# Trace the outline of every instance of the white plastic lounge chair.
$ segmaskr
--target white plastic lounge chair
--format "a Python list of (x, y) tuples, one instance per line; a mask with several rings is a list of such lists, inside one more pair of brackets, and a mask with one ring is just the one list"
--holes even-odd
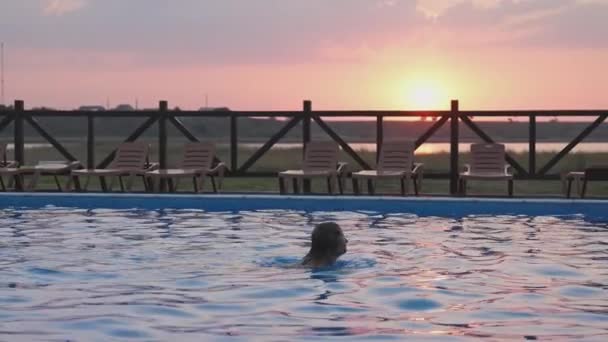
[(566, 175), (567, 187), (567, 198), (571, 197), (572, 182), (576, 179), (577, 185), (577, 189), (580, 185), (579, 184), (582, 180), (582, 189), (578, 189), (577, 193), (578, 192), (581, 198), (585, 197), (587, 190), (587, 183), (590, 181), (608, 181), (608, 165), (597, 165), (586, 168), (583, 172), (570, 172)]
[[(213, 187), (213, 191), (217, 193), (222, 188), (224, 174), (227, 168), (223, 161), (214, 166), (213, 164), (216, 154), (216, 147), (214, 143), (208, 142), (202, 142), (200, 143), (189, 143), (184, 145), (184, 151), (181, 163), (179, 168), (157, 170), (146, 172), (146, 174), (151, 180), (151, 186), (152, 190), (156, 189), (161, 180), (165, 179), (168, 180), (169, 189), (175, 193), (177, 189), (180, 178), (192, 178), (195, 192), (202, 191), (205, 178), (210, 177)], [(215, 177), (218, 177), (218, 183), (216, 186)]]
[[(148, 143), (136, 142), (129, 142), (127, 143), (122, 143), (118, 148), (116, 152), (115, 157), (107, 169), (91, 169), (73, 170), (71, 174), (77, 190), (80, 190), (80, 177), (85, 176), (87, 177), (82, 190), (87, 190), (91, 176), (98, 177), (103, 191), (112, 191), (114, 179), (118, 178), (122, 192), (125, 192), (125, 185), (123, 182), (123, 177), (128, 177), (126, 184), (126, 191), (132, 191), (131, 190), (136, 177), (141, 177), (143, 181), (146, 191), (149, 187), (145, 177), (146, 172), (156, 169), (159, 165), (148, 163), (149, 147)], [(112, 177), (108, 187), (106, 183), (106, 177)]]
[(471, 145), (471, 164), (465, 165), (465, 171), (459, 174), (459, 191), (462, 195), (466, 194), (467, 180), (497, 180), (501, 181), (506, 180), (508, 184), (508, 192), (509, 196), (513, 196), (513, 176), (509, 171), (510, 166), (505, 163), (505, 145), (501, 144), (495, 144), (482, 143)]
[[(31, 176), (31, 180), (25, 189), (29, 191), (35, 191), (39, 180), (41, 176), (53, 176), (58, 190), (61, 191), (69, 191), (71, 171), (82, 167), (81, 163), (77, 161), (39, 161), (37, 165), (33, 166), (27, 166), (19, 168), (20, 174), (22, 177), (26, 175)], [(66, 176), (68, 180), (65, 187), (62, 186), (59, 177), (61, 176)]]
[(401, 183), (401, 195), (405, 196), (408, 192), (410, 179), (412, 181), (415, 194), (418, 195), (421, 188), (423, 173), (423, 164), (419, 163), (414, 163), (414, 156), (415, 146), (414, 142), (408, 141), (387, 141), (381, 145), (378, 163), (377, 170), (363, 170), (352, 174), (353, 190), (355, 194), (359, 194), (359, 180), (367, 180), (369, 194), (373, 194), (375, 182), (380, 179), (399, 179)]
[(299, 170), (289, 170), (283, 171), (278, 174), (280, 193), (283, 194), (286, 192), (285, 181), (293, 181), (294, 193), (298, 193), (299, 183), (309, 179), (318, 178), (326, 179), (329, 193), (333, 193), (334, 185), (338, 185), (340, 194), (343, 194), (343, 184), (342, 175), (346, 167), (347, 163), (338, 163), (338, 155), (339, 149), (338, 145), (332, 142), (309, 142), (305, 147), (303, 164), (303, 168)]

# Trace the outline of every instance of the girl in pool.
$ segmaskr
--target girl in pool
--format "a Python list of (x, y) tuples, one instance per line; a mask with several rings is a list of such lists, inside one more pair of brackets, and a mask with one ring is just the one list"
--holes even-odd
[(348, 240), (345, 237), (339, 225), (333, 222), (320, 223), (315, 227), (311, 235), (311, 248), (307, 255), (303, 259), (301, 264), (305, 266), (318, 267), (323, 267), (332, 265), (342, 254), (346, 253)]

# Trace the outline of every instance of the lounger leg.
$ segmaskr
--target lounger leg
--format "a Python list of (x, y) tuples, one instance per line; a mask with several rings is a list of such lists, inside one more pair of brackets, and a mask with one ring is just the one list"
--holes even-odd
[(416, 176), (415, 174), (413, 178), (412, 177), (412, 181), (413, 183), (415, 196), (419, 196), (418, 178), (417, 174)]
[(110, 176), (110, 180), (108, 186), (108, 191), (111, 192), (113, 191), (114, 183), (117, 177), (113, 176)]
[(332, 183), (331, 177), (329, 177), (326, 179), (327, 183), (328, 194), (333, 194)]
[(355, 195), (359, 195), (360, 194), (359, 189), (359, 183), (357, 178), (353, 177), (352, 179), (353, 191)]
[(173, 178), (168, 178), (167, 181), (167, 188), (168, 192), (173, 192), (175, 191), (174, 182)]
[(298, 180), (295, 176), (292, 180), (293, 184), (293, 193), (295, 194), (299, 194), (299, 191)]
[(125, 188), (122, 176), (118, 176), (119, 183), (121, 190), (121, 192), (125, 192)]
[(343, 176), (339, 175), (337, 178), (338, 186), (340, 195), (343, 195), (344, 193), (344, 180)]
[(65, 185), (65, 191), (72, 191), (72, 184), (74, 184), (74, 188), (76, 191), (80, 191), (80, 185), (78, 181), (78, 177), (69, 175), (71, 176), (68, 176), (68, 181)]
[[(106, 180), (104, 176), (100, 176), (99, 178), (101, 187), (103, 192), (108, 192), (109, 190)], [(88, 177), (87, 179), (87, 186), (88, 184)]]
[(465, 196), (466, 194), (467, 189), (467, 185), (466, 180), (461, 178), (459, 181), (459, 193), (461, 196)]
[(15, 185), (15, 190), (18, 191), (23, 191), (24, 189), (24, 181), (22, 176), (17, 174), (13, 176), (13, 177)]
[(280, 176), (278, 178), (279, 186), (279, 190), (280, 194), (285, 194), (285, 185), (284, 178)]
[(513, 181), (514, 180), (510, 179), (508, 181), (508, 191), (509, 197), (512, 197), (513, 195)]
[(144, 187), (145, 192), (150, 192), (151, 190), (150, 185), (150, 181), (151, 177), (146, 177), (145, 175), (141, 175)]
[(584, 198), (586, 193), (587, 184), (587, 180), (586, 177), (583, 181), (583, 184), (582, 189), (580, 195), (581, 198)]
[(218, 172), (217, 174), (218, 180), (218, 193), (221, 193), (223, 190), (225, 173), (226, 169), (225, 168), (221, 168)]
[(150, 191), (152, 192), (156, 192), (158, 191), (158, 187), (160, 176), (153, 176), (149, 178), (150, 186)]
[(214, 194), (215, 193), (219, 192), (217, 190), (217, 186), (215, 181), (215, 177), (214, 176), (210, 176), (211, 181)]
[[(82, 188), (83, 191), (87, 191), (90, 183), (90, 178), (92, 178), (88, 175), (87, 174), (84, 185)], [(78, 181), (79, 182), (80, 177), (79, 176), (75, 176), (75, 183), (76, 185)]]
[(194, 175), (192, 179), (193, 181), (193, 188), (195, 193), (199, 193), (199, 189), (197, 177), (195, 176)]
[(131, 193), (134, 182), (134, 181), (137, 176), (137, 175), (132, 173), (131, 175), (130, 173), (127, 179), (126, 186), (126, 190)]
[(406, 195), (405, 184), (405, 178), (401, 177), (403, 178), (400, 178), (401, 191), (401, 195), (404, 196)]
[(301, 190), (302, 188), (302, 193), (309, 193), (311, 192), (312, 184), (311, 186), (312, 180), (308, 178), (304, 178), (302, 179), (302, 183)]
[(36, 188), (38, 181), (38, 180), (40, 177), (40, 172), (38, 171), (36, 171), (32, 176), (28, 185), (27, 188), (30, 191), (34, 191), (35, 187)]
[(175, 180), (174, 188), (173, 191), (176, 192), (178, 191), (179, 184), (181, 179), (180, 177), (176, 177)]
[(374, 186), (373, 181), (372, 179), (368, 179), (367, 182), (368, 191), (369, 195), (374, 195)]
[(571, 191), (573, 179), (571, 178), (570, 177), (567, 181), (567, 192), (566, 194), (567, 198), (571, 198)]
[(6, 192), (6, 187), (4, 182), (3, 177), (0, 176), (0, 185), (2, 189), (2, 191)]
[(338, 176), (333, 175), (335, 176), (330, 176), (329, 179), (330, 183), (329, 184), (331, 185), (329, 190), (331, 194), (334, 194), (334, 190), (338, 187), (341, 195), (342, 191), (340, 187)]
[(53, 176), (58, 189), (61, 192), (63, 192), (63, 189), (57, 175), (55, 175)]

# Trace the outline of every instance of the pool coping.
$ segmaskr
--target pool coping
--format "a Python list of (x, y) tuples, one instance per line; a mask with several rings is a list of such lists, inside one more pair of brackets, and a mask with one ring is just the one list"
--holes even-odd
[(50, 192), (45, 193), (35, 192), (8, 192), (4, 193), (0, 193), (0, 198), (5, 197), (38, 197), (42, 198), (47, 197), (64, 197), (103, 198), (115, 197), (119, 198), (178, 199), (269, 199), (325, 200), (376, 201), (430, 202), (474, 202), (497, 203), (544, 203), (567, 204), (571, 203), (582, 204), (608, 204), (608, 199), (552, 198), (505, 198), (473, 197), (429, 196), (408, 197), (388, 196), (374, 196), (362, 195), (358, 196), (346, 195), (334, 196), (336, 195), (295, 195), (289, 194), (285, 195), (273, 194), (171, 194), (149, 193), (72, 193)]

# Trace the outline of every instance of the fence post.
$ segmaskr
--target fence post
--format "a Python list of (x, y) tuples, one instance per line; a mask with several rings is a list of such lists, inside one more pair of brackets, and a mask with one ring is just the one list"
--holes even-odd
[[(306, 152), (305, 149), (307, 145), (311, 139), (311, 133), (310, 128), (311, 122), (312, 102), (309, 100), (303, 100), (303, 114), (304, 116), (302, 129), (303, 129), (302, 133), (303, 151), (303, 158)], [(303, 193), (311, 193), (311, 183), (309, 179), (305, 179), (303, 182)]]
[(236, 173), (238, 169), (238, 135), (237, 116), (233, 114), (230, 117), (230, 161), (232, 173)]
[(23, 166), (25, 164), (24, 145), (24, 100), (14, 100), (14, 111), (15, 109), (14, 118), (14, 155), (15, 161), (19, 162), (19, 166)]
[(87, 169), (95, 169), (95, 141), (94, 118), (94, 114), (89, 114), (87, 117)]
[(536, 115), (533, 114), (529, 116), (529, 170), (529, 174), (533, 179), (536, 174)]
[[(167, 169), (167, 123), (168, 101), (159, 101), (159, 110), (160, 114), (158, 122), (158, 137), (159, 151), (158, 149), (159, 157), (159, 169)], [(161, 178), (159, 191), (163, 192), (166, 187), (166, 183), (164, 179)]]
[(384, 139), (383, 136), (383, 116), (379, 114), (376, 118), (376, 163), (378, 163), (380, 154), (381, 147)]
[(450, 128), (451, 126), (450, 135), (450, 194), (455, 196), (458, 192), (459, 162), (459, 100), (451, 100)]

